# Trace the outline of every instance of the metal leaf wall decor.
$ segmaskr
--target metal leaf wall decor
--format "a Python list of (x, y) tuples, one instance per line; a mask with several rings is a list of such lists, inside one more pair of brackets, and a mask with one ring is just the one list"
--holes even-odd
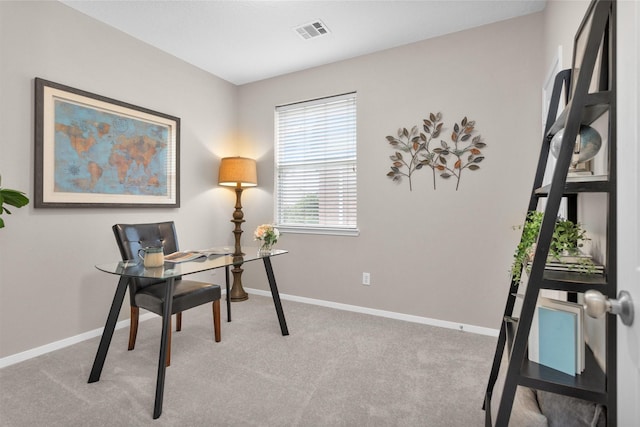
[(475, 122), (464, 117), (459, 123), (455, 123), (448, 142), (441, 139), (439, 146), (434, 142), (440, 135), (443, 129), (442, 113), (438, 112), (437, 114), (431, 113), (428, 119), (423, 119), (423, 127), (424, 133), (419, 131), (417, 126), (413, 126), (410, 131), (405, 128), (400, 128), (397, 133), (398, 137), (390, 136), (385, 137), (389, 143), (396, 151), (390, 158), (392, 162), (391, 169), (386, 175), (394, 181), (400, 181), (403, 177), (408, 180), (410, 192), (412, 189), (412, 181), (415, 172), (422, 169), (426, 166), (431, 170), (434, 191), (436, 187), (437, 175), (444, 179), (456, 178), (456, 191), (458, 190), (463, 171), (476, 171), (480, 169), (479, 165), (484, 159), (481, 149), (486, 147), (479, 134), (475, 135)]

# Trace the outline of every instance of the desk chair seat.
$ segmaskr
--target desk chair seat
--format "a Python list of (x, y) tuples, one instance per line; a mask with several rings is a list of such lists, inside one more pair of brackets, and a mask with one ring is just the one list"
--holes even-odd
[[(136, 224), (117, 224), (112, 227), (123, 260), (137, 259), (139, 249), (150, 246), (162, 246), (165, 254), (178, 251), (177, 237), (174, 222), (164, 222), (162, 223)], [(175, 280), (171, 315), (176, 313), (176, 330), (180, 332), (182, 324), (182, 312), (194, 307), (211, 302), (212, 306), (214, 327), (214, 337), (216, 342), (221, 341), (220, 316), (220, 305), (221, 291), (218, 285), (178, 278)], [(131, 306), (129, 350), (134, 350), (137, 335), (139, 312), (139, 308), (143, 308), (161, 316), (164, 301), (166, 281), (155, 279), (146, 279), (132, 278), (129, 282), (130, 306)], [(170, 366), (171, 340), (171, 329), (168, 338), (167, 366)]]

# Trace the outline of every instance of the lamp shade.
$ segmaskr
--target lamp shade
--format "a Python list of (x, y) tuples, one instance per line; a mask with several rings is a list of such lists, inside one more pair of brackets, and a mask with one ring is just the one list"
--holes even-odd
[(219, 185), (226, 186), (234, 186), (249, 187), (257, 185), (257, 176), (256, 161), (252, 159), (240, 157), (227, 157), (221, 159), (218, 181)]

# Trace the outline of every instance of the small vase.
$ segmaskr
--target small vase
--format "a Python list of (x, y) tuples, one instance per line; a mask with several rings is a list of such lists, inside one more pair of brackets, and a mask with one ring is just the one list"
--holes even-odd
[(258, 255), (260, 256), (271, 255), (273, 246), (273, 243), (269, 243), (263, 242), (258, 251)]

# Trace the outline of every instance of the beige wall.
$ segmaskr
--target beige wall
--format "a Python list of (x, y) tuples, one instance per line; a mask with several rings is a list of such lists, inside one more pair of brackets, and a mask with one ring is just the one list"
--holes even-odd
[(119, 255), (110, 227), (117, 222), (138, 222), (175, 219), (183, 245), (198, 247), (231, 240), (232, 225), (225, 220), (230, 217), (234, 199), (233, 192), (216, 187), (217, 157), (234, 154), (231, 135), (236, 127), (236, 87), (220, 79), (93, 20), (58, 2), (2, 2), (0, 6), (0, 106), (0, 170), (3, 187), (22, 189), (33, 197), (33, 142), (34, 78), (39, 77), (176, 116), (181, 118), (182, 207), (178, 209), (34, 209), (32, 204), (3, 217), (7, 225), (0, 233), (0, 357), (11, 355), (104, 326), (116, 280), (92, 267), (96, 263), (119, 259)]
[[(518, 235), (510, 227), (522, 221), (539, 146), (540, 90), (544, 71), (543, 14), (535, 14), (245, 86), (238, 88), (56, 2), (0, 2), (0, 126), (2, 130), (0, 165), (4, 187), (23, 189), (33, 196), (33, 80), (36, 76), (180, 117), (182, 121), (182, 207), (178, 209), (35, 209), (30, 205), (5, 218), (8, 226), (0, 232), (0, 358), (103, 327), (116, 280), (93, 269), (94, 264), (119, 257), (109, 227), (116, 222), (136, 222), (174, 219), (177, 223), (183, 247), (199, 247), (232, 242), (230, 218), (234, 199), (231, 191), (215, 186), (217, 158), (228, 155), (246, 155), (259, 159), (259, 186), (243, 193), (245, 244), (251, 243), (251, 231), (259, 224), (273, 220), (273, 108), (277, 104), (358, 90), (358, 134), (359, 238), (285, 234), (278, 245), (292, 252), (273, 261), (282, 293), (498, 329), (508, 284), (508, 269)], [(396, 186), (386, 176), (392, 151), (385, 138), (399, 127), (417, 125), (431, 112), (441, 111), (449, 128), (465, 115), (474, 120), (487, 145), (481, 171), (466, 174), (457, 193), (452, 182), (439, 181), (435, 192), (427, 172), (417, 175), (412, 193), (405, 183)], [(244, 281), (246, 288), (265, 289), (263, 269), (257, 264), (246, 266)], [(360, 285), (362, 271), (371, 272), (371, 287)]]
[[(352, 237), (283, 234), (279, 244), (293, 253), (279, 259), (278, 280), (282, 293), (491, 328), (499, 328), (508, 286), (508, 271), (518, 234), (510, 228), (524, 217), (540, 142), (540, 108), (542, 73), (542, 14), (535, 14), (441, 37), (366, 56), (242, 86), (239, 90), (240, 127), (253, 145), (260, 169), (260, 188), (253, 190), (256, 204), (245, 210), (248, 229), (273, 219), (273, 112), (276, 105), (357, 90), (358, 104), (358, 217), (360, 236)], [(398, 185), (386, 177), (393, 151), (385, 138), (399, 128), (420, 125), (430, 112), (442, 112), (447, 127), (442, 138), (452, 133), (453, 123), (468, 115), (488, 145), (483, 151), (486, 157), (478, 172), (466, 172), (456, 193), (455, 182), (440, 179), (434, 192), (430, 174), (425, 169), (415, 177), (411, 193), (406, 182)], [(262, 273), (249, 266), (244, 286), (252, 286), (251, 279)], [(362, 272), (371, 272), (371, 286), (361, 285)]]

